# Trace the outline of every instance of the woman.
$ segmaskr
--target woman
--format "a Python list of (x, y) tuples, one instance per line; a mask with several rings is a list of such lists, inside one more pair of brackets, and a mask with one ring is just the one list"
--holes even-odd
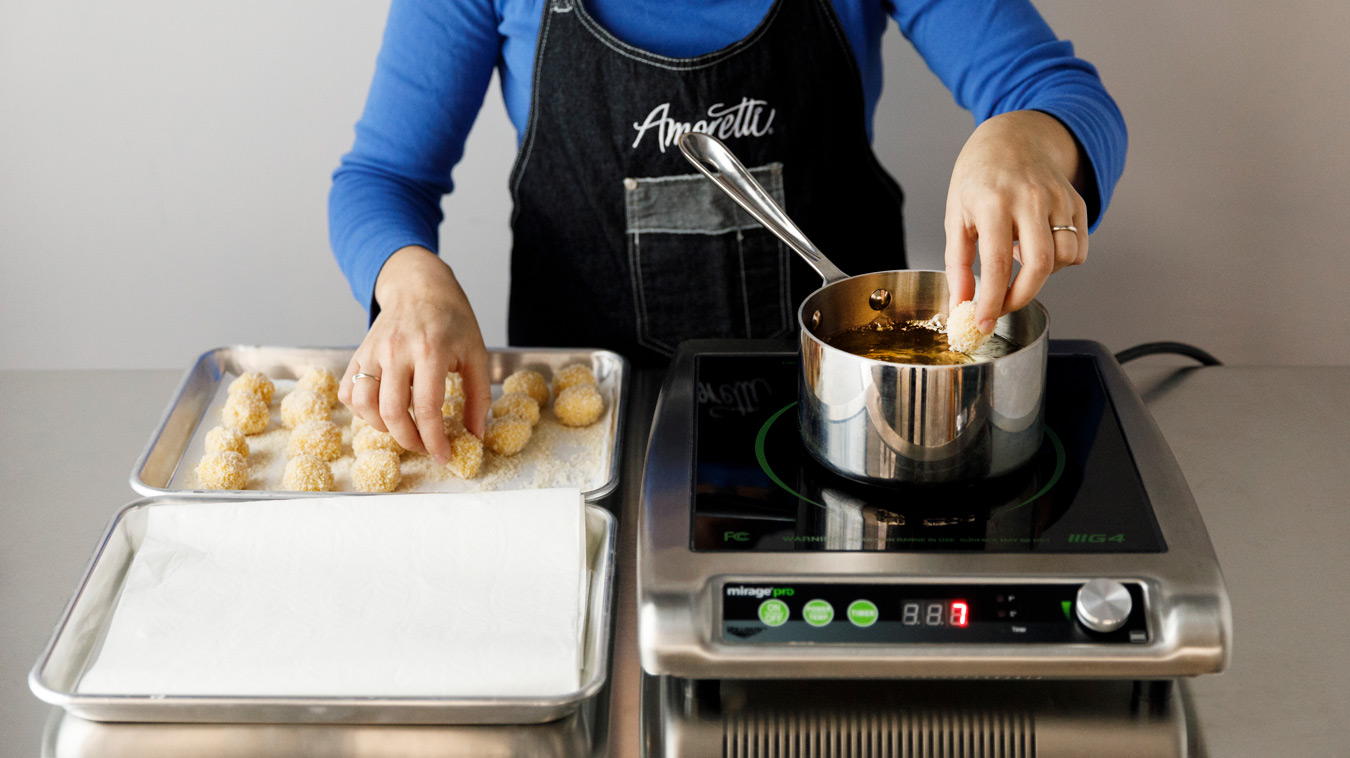
[(1028, 304), (1052, 272), (1086, 259), (1089, 230), (1098, 222), (1123, 167), (1126, 137), (1121, 115), (1090, 66), (1054, 36), (1027, 0), (680, 0), (393, 0), (377, 69), (354, 147), (334, 175), (329, 223), (336, 257), (373, 322), (342, 381), (341, 399), (378, 429), (390, 431), (403, 446), (445, 461), (450, 450), (439, 419), (446, 371), (465, 377), (467, 427), (481, 436), (490, 399), (484, 344), (472, 308), (436, 247), (440, 203), (495, 66), (521, 146), (510, 182), (514, 200), (509, 337), (514, 345), (606, 346), (642, 365), (664, 362), (681, 340), (702, 337), (773, 337), (791, 333), (800, 299), (820, 285), (817, 276), (688, 166), (674, 144), (690, 128), (718, 135), (752, 169), (809, 236), (849, 274), (905, 267), (900, 188), (881, 168), (870, 148), (872, 120), (881, 87), (881, 36), (889, 14), (955, 96), (980, 122), (955, 163), (948, 195), (946, 264), (954, 303), (974, 296), (973, 264), (978, 254), (984, 282), (1008, 282), (1014, 258), (1023, 265), (1010, 286), (981, 286), (975, 318), (987, 333), (998, 316)]

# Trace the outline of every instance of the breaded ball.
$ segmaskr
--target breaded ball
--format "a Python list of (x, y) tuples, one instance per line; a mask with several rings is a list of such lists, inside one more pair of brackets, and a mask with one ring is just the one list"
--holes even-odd
[(352, 482), (357, 490), (363, 492), (393, 492), (401, 483), (400, 455), (390, 450), (369, 450), (358, 455), (351, 469)]
[(484, 457), (484, 447), (483, 442), (460, 427), (459, 433), (450, 435), (451, 454), (447, 466), (448, 470), (460, 477), (466, 479), (471, 479), (477, 476), (481, 468)]
[(554, 373), (552, 385), (553, 396), (557, 398), (562, 392), (570, 387), (582, 384), (598, 385), (597, 379), (589, 366), (582, 364), (571, 364)]
[(353, 451), (358, 454), (364, 452), (375, 450), (389, 450), (400, 456), (405, 450), (390, 433), (380, 431), (371, 426), (367, 426), (353, 436), (352, 445)]
[(300, 455), (311, 455), (325, 461), (333, 461), (342, 456), (342, 431), (331, 421), (323, 420), (321, 421), (309, 421), (295, 428), (289, 439), (286, 453), (288, 458)]
[(265, 404), (270, 404), (276, 387), (273, 382), (263, 374), (258, 372), (244, 373), (232, 381), (228, 389), (228, 395), (234, 395), (240, 392), (257, 395)]
[(310, 391), (324, 398), (327, 402), (330, 409), (338, 405), (338, 397), (339, 381), (329, 370), (319, 367), (310, 367), (305, 372), (297, 382), (296, 389)]
[(354, 435), (364, 428), (370, 427), (370, 424), (360, 416), (353, 413), (352, 419), (350, 425), (350, 427)]
[(465, 397), (462, 376), (457, 372), (449, 372), (446, 377), (445, 382), (445, 393), (447, 397)]
[(517, 416), (494, 417), (488, 421), (485, 432), (483, 442), (487, 448), (498, 455), (511, 456), (520, 452), (528, 442), (532, 434), (532, 426), (527, 420)]
[(587, 426), (595, 422), (603, 412), (603, 400), (596, 386), (589, 384), (580, 384), (568, 388), (559, 395), (555, 404), (554, 411), (560, 422), (569, 427), (580, 427)]
[(282, 489), (292, 491), (324, 492), (333, 490), (334, 480), (330, 465), (325, 461), (310, 455), (299, 455), (290, 459), (285, 468), (282, 483)]
[(507, 377), (502, 384), (504, 393), (523, 392), (533, 398), (541, 409), (547, 406), (551, 397), (549, 387), (543, 376), (538, 372), (530, 370), (518, 370)]
[(234, 452), (244, 457), (248, 457), (249, 449), (245, 435), (240, 430), (221, 426), (217, 426), (209, 431), (205, 439), (205, 449), (207, 453), (229, 451)]
[(463, 395), (458, 396), (447, 394), (442, 407), (442, 412), (443, 416), (458, 418), (462, 419), (465, 405), (465, 399)]
[(247, 464), (243, 456), (236, 452), (226, 450), (224, 451), (208, 452), (201, 460), (196, 469), (196, 474), (205, 488), (216, 490), (241, 490), (246, 488), (248, 479)]
[(945, 331), (948, 341), (949, 349), (955, 352), (969, 353), (975, 350), (987, 340), (990, 335), (980, 331), (975, 319), (975, 301), (964, 301), (956, 306), (949, 315)]
[(245, 434), (258, 434), (266, 429), (271, 415), (267, 404), (257, 395), (245, 391), (229, 396), (222, 411), (222, 422), (224, 426), (241, 431)]
[(281, 403), (281, 419), (284, 426), (290, 428), (296, 428), (308, 422), (328, 420), (330, 407), (326, 398), (312, 391), (298, 389), (288, 393)]
[(493, 417), (517, 416), (526, 420), (533, 426), (538, 424), (540, 417), (540, 408), (536, 401), (527, 394), (519, 392), (511, 392), (502, 395), (491, 404), (491, 412)]

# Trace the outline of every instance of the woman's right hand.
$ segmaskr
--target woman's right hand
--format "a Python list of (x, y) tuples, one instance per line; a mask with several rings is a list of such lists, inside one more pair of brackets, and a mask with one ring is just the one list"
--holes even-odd
[[(390, 432), (404, 449), (427, 453), (443, 465), (449, 460), (450, 448), (442, 420), (446, 373), (454, 370), (462, 375), (466, 399), (464, 414), (465, 427), (481, 439), (491, 399), (486, 349), (471, 305), (449, 267), (432, 252), (416, 245), (398, 249), (385, 263), (376, 281), (375, 296), (381, 310), (353, 357), (341, 381), (339, 399), (377, 430)], [(352, 381), (357, 372), (380, 378)]]

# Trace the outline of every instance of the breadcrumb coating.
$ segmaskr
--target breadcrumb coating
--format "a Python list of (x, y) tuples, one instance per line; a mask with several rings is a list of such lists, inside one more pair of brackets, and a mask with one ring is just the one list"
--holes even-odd
[(443, 415), (462, 419), (465, 405), (465, 399), (463, 395), (453, 395), (447, 394), (441, 410)]
[(265, 404), (270, 404), (274, 394), (275, 386), (271, 380), (263, 374), (258, 372), (252, 372), (241, 375), (232, 381), (228, 389), (228, 395), (234, 395), (241, 392), (257, 395)]
[(465, 398), (462, 376), (457, 372), (448, 372), (445, 381), (445, 393), (447, 397), (454, 397)]
[(518, 370), (507, 377), (502, 383), (503, 393), (523, 392), (533, 398), (541, 409), (547, 407), (551, 397), (549, 387), (543, 376), (539, 372), (530, 370)]
[(370, 424), (357, 414), (353, 413), (350, 428), (353, 434), (354, 435), (364, 428), (370, 427)]
[(312, 455), (297, 455), (287, 463), (282, 482), (282, 489), (290, 491), (300, 491), (321, 492), (332, 491), (334, 487), (334, 477), (329, 463)]
[(222, 410), (222, 422), (224, 426), (238, 430), (246, 434), (258, 434), (266, 429), (270, 416), (269, 405), (257, 395), (249, 392), (241, 392), (229, 396)]
[(236, 452), (228, 451), (206, 452), (195, 470), (204, 488), (216, 490), (241, 490), (246, 488), (248, 480), (248, 472), (247, 463), (243, 456)]
[(404, 449), (390, 433), (380, 431), (371, 426), (367, 426), (354, 436), (352, 443), (352, 450), (357, 453), (374, 450), (388, 450), (400, 455), (404, 452)]
[(393, 451), (380, 449), (367, 451), (358, 455), (351, 469), (351, 478), (356, 489), (363, 492), (392, 492), (398, 488), (402, 478), (399, 455)]
[(287, 447), (287, 457), (294, 457), (300, 455), (311, 455), (325, 461), (334, 461), (342, 456), (342, 431), (331, 421), (323, 420), (321, 421), (309, 421), (295, 428), (290, 436)]
[(975, 319), (975, 301), (965, 301), (954, 307), (948, 317), (946, 331), (949, 349), (955, 352), (970, 353), (976, 349), (987, 340), (990, 335), (980, 331)]
[(450, 435), (451, 455), (446, 467), (449, 471), (463, 479), (473, 479), (479, 474), (484, 458), (484, 447), (483, 442), (473, 435), (463, 430), (461, 425), (460, 433)]
[(590, 367), (584, 364), (571, 364), (554, 373), (552, 385), (553, 397), (559, 397), (567, 388), (581, 384), (598, 385), (596, 378)]
[(560, 422), (568, 427), (583, 427), (594, 423), (603, 412), (603, 400), (596, 386), (591, 384), (582, 384), (572, 386), (560, 393), (555, 404), (554, 411)]
[(330, 409), (327, 399), (313, 391), (297, 389), (285, 395), (281, 403), (281, 419), (284, 426), (290, 428), (294, 428), (302, 425), (307, 422), (314, 421), (328, 420)]
[(240, 430), (223, 426), (216, 426), (207, 433), (205, 440), (205, 449), (207, 453), (229, 451), (235, 452), (244, 457), (249, 455), (249, 447), (245, 435)]
[(491, 412), (493, 417), (517, 416), (529, 422), (531, 426), (538, 425), (540, 418), (540, 409), (538, 404), (530, 395), (520, 392), (508, 392), (500, 397), (491, 404)]
[(327, 402), (330, 409), (338, 405), (338, 397), (339, 381), (329, 370), (319, 367), (312, 367), (307, 369), (297, 382), (296, 389), (310, 391), (324, 398)]
[(511, 456), (520, 452), (529, 441), (532, 433), (532, 426), (527, 420), (517, 416), (494, 417), (488, 421), (483, 441), (484, 445), (490, 450), (498, 455)]

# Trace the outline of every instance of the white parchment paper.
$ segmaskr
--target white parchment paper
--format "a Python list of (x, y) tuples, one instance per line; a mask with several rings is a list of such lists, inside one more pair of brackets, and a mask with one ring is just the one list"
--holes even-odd
[(76, 688), (85, 694), (314, 696), (553, 696), (579, 689), (586, 585), (584, 507), (579, 489), (570, 489), (163, 505), (150, 507), (144, 541), (134, 558), (99, 654)]

